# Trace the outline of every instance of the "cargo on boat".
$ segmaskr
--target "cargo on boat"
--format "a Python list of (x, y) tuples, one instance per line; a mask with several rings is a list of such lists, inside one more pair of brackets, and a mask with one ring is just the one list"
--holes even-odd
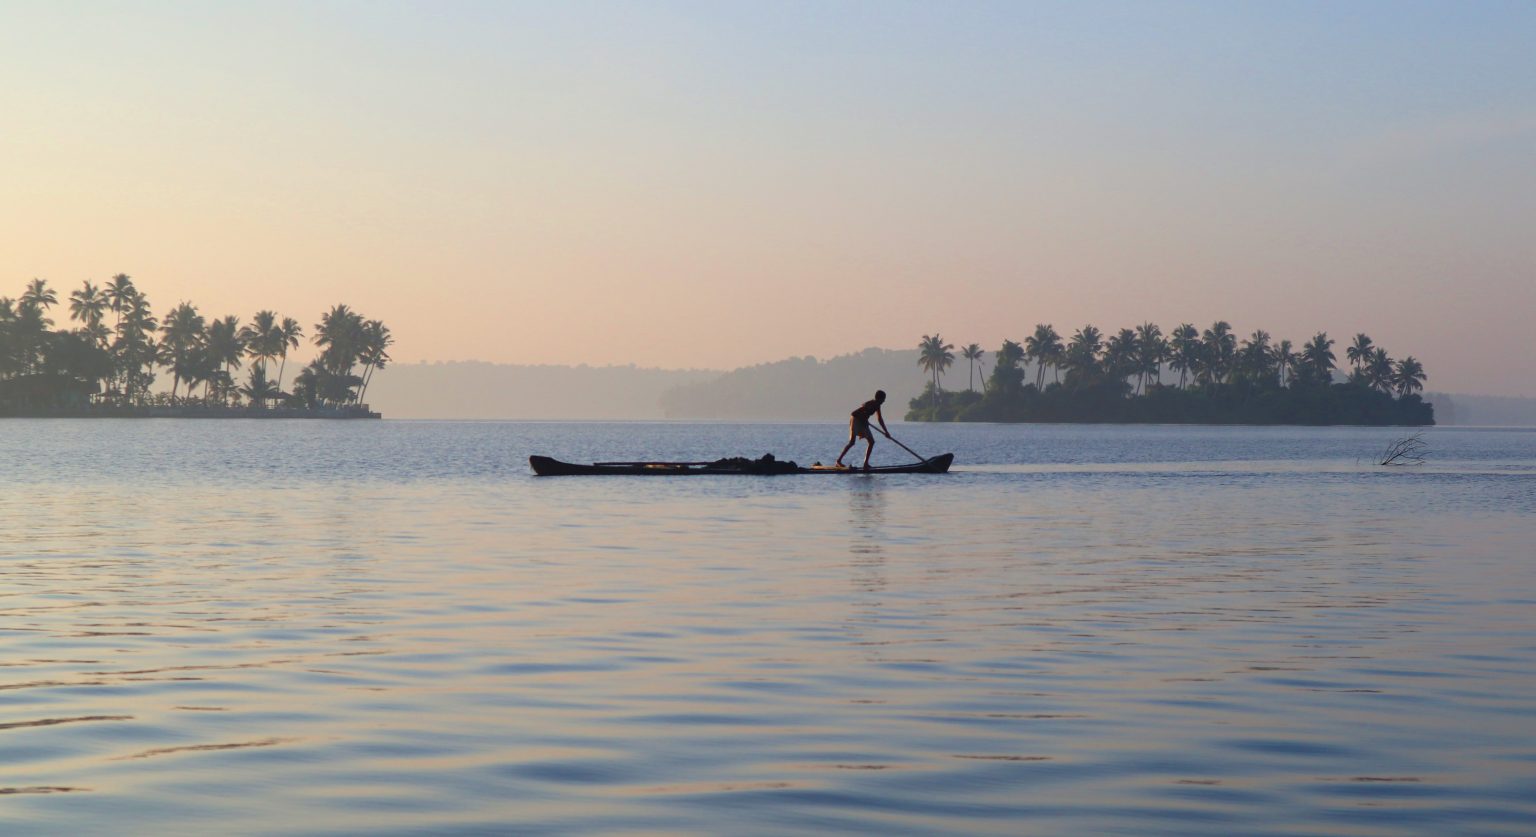
[(537, 476), (588, 475), (664, 476), (698, 475), (881, 474), (946, 473), (953, 461), (953, 453), (946, 453), (922, 461), (908, 464), (867, 468), (827, 466), (818, 463), (811, 466), (800, 466), (796, 462), (778, 460), (772, 454), (756, 459), (736, 457), (704, 462), (607, 462), (587, 464), (568, 463), (544, 456), (529, 456), (530, 465)]

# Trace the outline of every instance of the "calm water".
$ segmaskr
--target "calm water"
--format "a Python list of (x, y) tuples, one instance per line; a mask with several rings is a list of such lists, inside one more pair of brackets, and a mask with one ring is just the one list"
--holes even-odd
[(1431, 429), (1427, 466), (1383, 469), (1369, 462), (1400, 430), (898, 425), (897, 434), (918, 450), (959, 454), (950, 476), (532, 479), (525, 458), (536, 451), (574, 460), (775, 454), (804, 462), (836, 456), (841, 425), (5, 421), (0, 433), (0, 832), (729, 833), (1532, 834), (1536, 815), (1536, 432)]

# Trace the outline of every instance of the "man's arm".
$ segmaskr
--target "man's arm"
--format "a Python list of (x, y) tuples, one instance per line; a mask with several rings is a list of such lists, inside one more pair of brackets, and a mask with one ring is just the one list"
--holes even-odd
[(890, 435), (883, 418), (883, 410), (877, 407), (876, 417), (883, 434), (890, 439)]

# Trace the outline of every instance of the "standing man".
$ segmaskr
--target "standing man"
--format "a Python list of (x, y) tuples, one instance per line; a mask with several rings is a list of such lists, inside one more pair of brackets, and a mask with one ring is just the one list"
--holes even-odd
[(873, 438), (870, 421), (872, 416), (877, 420), (881, 431), (886, 437), (891, 438), (880, 410), (887, 394), (882, 390), (877, 390), (873, 399), (865, 402), (851, 413), (849, 439), (836, 461), (837, 467), (844, 467), (842, 460), (859, 438), (866, 439), (867, 445), (863, 466), (867, 470), (870, 466), (870, 457), (875, 443)]

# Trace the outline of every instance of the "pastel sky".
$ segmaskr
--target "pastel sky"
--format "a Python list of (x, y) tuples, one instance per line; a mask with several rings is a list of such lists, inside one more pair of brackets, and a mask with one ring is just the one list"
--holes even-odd
[(912, 348), (926, 332), (991, 348), (1046, 321), (1062, 329), (1229, 320), (1241, 335), (1260, 327), (1298, 343), (1324, 329), (1343, 346), (1356, 330), (1427, 365), (1430, 389), (1536, 396), (1536, 360), (1529, 343), (1536, 298), (1536, 3), (1524, 2), (678, 2), (0, 2), (0, 295), (16, 296), (33, 276), (66, 291), (127, 271), (162, 311), (187, 298), (211, 316), (273, 308), (311, 324), (328, 305), (343, 301), (394, 329), (397, 361), (456, 360), (723, 368), (808, 354), (825, 357), (873, 346)]

